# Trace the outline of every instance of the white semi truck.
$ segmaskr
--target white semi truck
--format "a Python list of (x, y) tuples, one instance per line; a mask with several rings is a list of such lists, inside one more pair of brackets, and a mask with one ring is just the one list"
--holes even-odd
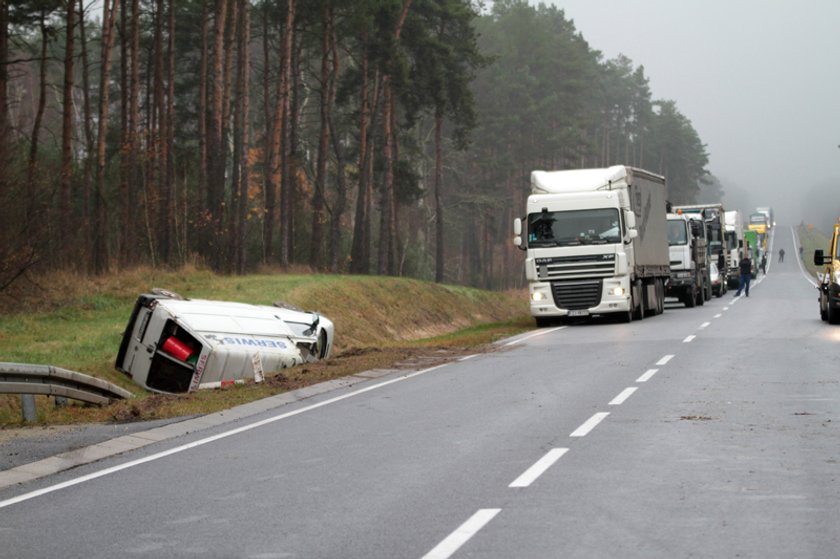
[(687, 307), (702, 305), (711, 297), (711, 284), (709, 270), (709, 259), (705, 223), (701, 215), (689, 213), (675, 212), (667, 214), (667, 219), (670, 265), (670, 279), (666, 287), (666, 296), (678, 298)]
[(530, 311), (538, 326), (545, 326), (556, 320), (572, 317), (613, 314), (625, 322), (664, 312), (664, 285), (669, 276), (669, 259), (666, 229), (666, 190), (664, 177), (642, 170), (625, 166), (614, 166), (607, 168), (557, 171), (532, 171), (531, 176), (531, 193), (527, 200), (527, 217), (514, 221), (514, 244), (526, 251), (525, 274), (529, 285)]
[(725, 212), (725, 241), (726, 249), (729, 254), (729, 261), (728, 280), (730, 288), (737, 288), (739, 284), (740, 273), (739, 268), (739, 263), (743, 254), (744, 242), (744, 232), (743, 219), (740, 210), (730, 210)]

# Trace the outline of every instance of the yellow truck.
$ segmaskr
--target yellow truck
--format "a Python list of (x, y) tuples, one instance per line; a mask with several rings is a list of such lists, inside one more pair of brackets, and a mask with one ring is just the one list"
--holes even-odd
[(838, 238), (840, 234), (840, 223), (835, 223), (829, 248), (828, 255), (819, 249), (814, 252), (814, 263), (818, 266), (825, 266), (818, 285), (819, 295), (820, 315), (822, 320), (826, 320), (831, 324), (840, 324), (840, 242)]

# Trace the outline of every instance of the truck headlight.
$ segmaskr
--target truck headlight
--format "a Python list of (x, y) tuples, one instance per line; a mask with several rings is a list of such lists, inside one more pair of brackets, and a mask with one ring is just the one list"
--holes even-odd
[(619, 286), (614, 288), (610, 291), (611, 294), (617, 296), (623, 296), (625, 292), (624, 288)]
[(547, 298), (545, 293), (541, 291), (535, 291), (531, 293), (531, 297), (532, 301), (538, 302), (543, 301)]

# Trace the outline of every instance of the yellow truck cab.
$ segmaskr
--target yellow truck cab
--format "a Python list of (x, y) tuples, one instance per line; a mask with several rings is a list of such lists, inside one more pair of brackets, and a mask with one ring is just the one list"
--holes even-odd
[(822, 320), (826, 320), (831, 324), (840, 324), (840, 243), (838, 239), (840, 232), (840, 223), (835, 223), (829, 248), (828, 255), (821, 250), (815, 250), (814, 259), (815, 266), (825, 266), (818, 285), (819, 294), (820, 314)]

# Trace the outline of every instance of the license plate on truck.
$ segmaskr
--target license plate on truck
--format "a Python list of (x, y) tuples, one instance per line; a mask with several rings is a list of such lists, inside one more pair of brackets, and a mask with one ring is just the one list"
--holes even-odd
[(590, 314), (588, 310), (570, 310), (568, 314), (573, 317), (585, 316), (589, 316), (589, 314)]

